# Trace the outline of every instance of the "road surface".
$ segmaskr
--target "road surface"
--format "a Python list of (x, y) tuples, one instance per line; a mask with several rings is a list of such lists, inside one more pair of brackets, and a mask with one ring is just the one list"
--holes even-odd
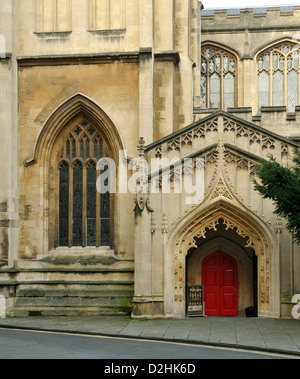
[[(223, 348), (219, 348), (197, 345), (140, 340), (120, 338), (112, 338), (93, 336), (43, 332), (27, 331), (7, 329), (0, 329), (0, 359), (88, 359), (107, 360), (105, 367), (109, 365), (109, 361), (114, 360), (122, 360), (123, 363), (129, 360), (148, 360), (149, 365), (152, 361), (163, 360), (178, 360), (178, 365), (183, 360), (187, 364), (186, 360), (215, 359), (269, 359), (288, 358), (285, 356), (281, 356), (265, 353)], [(104, 362), (102, 362), (101, 367), (104, 367)], [(155, 367), (150, 366), (155, 371)]]

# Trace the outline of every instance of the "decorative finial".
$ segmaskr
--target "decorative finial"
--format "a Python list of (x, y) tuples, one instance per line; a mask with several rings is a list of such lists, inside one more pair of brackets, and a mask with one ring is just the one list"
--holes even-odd
[(139, 142), (137, 149), (139, 151), (139, 155), (140, 157), (144, 157), (145, 155), (145, 139), (142, 137), (140, 137)]

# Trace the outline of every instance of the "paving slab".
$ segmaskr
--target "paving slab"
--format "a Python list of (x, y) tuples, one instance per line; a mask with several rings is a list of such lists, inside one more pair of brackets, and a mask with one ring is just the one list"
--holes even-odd
[(0, 328), (24, 329), (76, 333), (85, 333), (102, 336), (112, 336), (148, 339), (189, 343), (209, 344), (221, 346), (232, 346), (278, 352), (292, 353), (300, 357), (300, 320), (288, 320), (234, 317), (192, 317), (180, 319), (135, 320), (129, 317), (105, 317), (46, 317), (12, 318), (0, 319)]

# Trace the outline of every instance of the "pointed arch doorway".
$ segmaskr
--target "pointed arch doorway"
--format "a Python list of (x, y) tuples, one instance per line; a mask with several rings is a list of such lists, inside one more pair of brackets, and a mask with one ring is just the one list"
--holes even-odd
[(217, 315), (226, 316), (238, 316), (238, 273), (236, 260), (232, 257), (221, 250), (219, 250), (205, 258), (202, 263), (202, 283), (204, 286), (204, 292), (205, 314), (209, 316)]
[[(189, 215), (188, 220), (184, 220), (174, 229), (172, 241), (169, 245), (169, 249), (173, 253), (174, 261), (173, 282), (169, 282), (174, 286), (166, 286), (166, 293), (174, 294), (173, 303), (167, 301), (165, 305), (172, 309), (173, 314), (181, 317), (186, 314), (186, 286), (202, 284), (202, 260), (219, 250), (224, 251), (236, 260), (238, 269), (238, 316), (245, 315), (245, 309), (257, 303), (257, 317), (273, 317), (278, 314), (280, 305), (278, 301), (279, 291), (274, 278), (278, 278), (274, 265), (278, 256), (275, 256), (275, 248), (276, 240), (270, 229), (258, 218), (253, 214), (221, 198), (205, 207), (196, 210)], [(254, 279), (254, 268), (257, 273)], [(273, 290), (272, 297), (269, 295)]]

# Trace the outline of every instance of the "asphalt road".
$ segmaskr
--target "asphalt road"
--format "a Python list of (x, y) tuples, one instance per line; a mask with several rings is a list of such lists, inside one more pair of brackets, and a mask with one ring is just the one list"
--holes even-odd
[[(269, 354), (230, 349), (218, 348), (194, 345), (150, 341), (129, 339), (107, 338), (92, 336), (38, 332), (4, 329), (0, 329), (0, 359), (92, 359), (103, 360), (99, 368), (99, 372), (106, 369), (107, 371), (122, 370), (110, 365), (110, 361), (119, 360), (120, 367), (131, 360), (146, 360), (150, 364), (152, 359), (154, 361), (160, 360), (160, 364), (164, 360), (178, 360), (178, 363), (185, 361), (185, 366), (178, 366), (177, 369), (188, 370), (187, 360), (218, 359), (269, 359), (288, 358)], [(156, 367), (153, 364), (149, 369), (153, 370), (166, 369), (163, 365)]]

